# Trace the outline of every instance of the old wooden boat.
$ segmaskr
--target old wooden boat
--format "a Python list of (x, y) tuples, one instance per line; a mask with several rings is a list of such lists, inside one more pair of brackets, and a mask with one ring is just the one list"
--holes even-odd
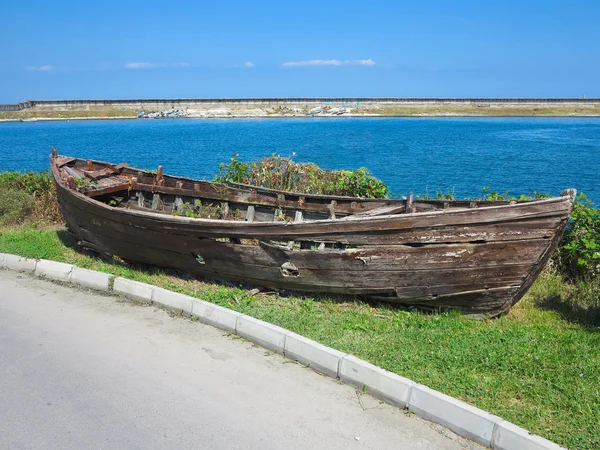
[(369, 199), (300, 194), (237, 184), (222, 184), (164, 175), (161, 167), (153, 172), (102, 162), (59, 156), (53, 148), (51, 167), (56, 183), (59, 202), (66, 223), (84, 246), (131, 261), (172, 268), (205, 277), (294, 291), (350, 294), (425, 308), (457, 308), (475, 317), (492, 317), (505, 312), (520, 299), (531, 285), (555, 249), (568, 221), (576, 193), (571, 189), (565, 190), (559, 197), (526, 201), (472, 201), (418, 200), (410, 196), (405, 200)]

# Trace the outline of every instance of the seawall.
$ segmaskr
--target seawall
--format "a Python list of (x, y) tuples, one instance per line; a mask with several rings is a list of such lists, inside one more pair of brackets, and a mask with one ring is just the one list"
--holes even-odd
[(411, 106), (428, 105), (485, 106), (552, 105), (559, 106), (563, 105), (568, 106), (600, 105), (600, 98), (592, 98), (588, 99), (580, 98), (234, 98), (215, 98), (193, 99), (175, 98), (171, 99), (131, 99), (95, 100), (91, 99), (83, 100), (33, 100), (12, 104), (0, 104), (0, 111), (19, 111), (30, 108), (34, 108), (42, 110), (79, 110), (113, 108), (126, 109), (146, 109), (150, 108), (163, 109), (177, 108), (181, 109), (199, 107), (203, 109), (212, 105), (216, 106), (243, 105), (247, 107), (254, 105), (258, 106), (299, 105), (305, 106), (327, 104), (337, 104), (351, 106), (402, 105)]
[(46, 100), (33, 100), (12, 104), (0, 105), (0, 120), (18, 120), (39, 119), (44, 120), (78, 118), (112, 118), (135, 117), (140, 112), (162, 112), (178, 108), (187, 117), (267, 117), (319, 115), (324, 116), (340, 115), (363, 116), (600, 116), (600, 98), (587, 99), (583, 98), (340, 98), (316, 98), (207, 98), (201, 99), (179, 98), (166, 99)]

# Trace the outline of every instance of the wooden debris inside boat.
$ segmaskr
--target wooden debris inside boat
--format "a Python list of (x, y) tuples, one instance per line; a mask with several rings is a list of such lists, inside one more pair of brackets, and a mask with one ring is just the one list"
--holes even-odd
[(165, 175), (162, 166), (151, 172), (108, 163), (61, 156), (53, 149), (50, 159), (61, 209), (67, 225), (84, 245), (99, 252), (115, 255), (127, 260), (175, 269), (205, 277), (293, 291), (351, 294), (428, 309), (457, 308), (474, 317), (493, 317), (509, 310), (527, 291), (555, 249), (568, 221), (576, 191), (568, 188), (559, 197), (524, 201), (487, 201), (419, 200), (410, 195), (406, 200), (370, 199), (293, 193), (240, 184), (222, 184)]

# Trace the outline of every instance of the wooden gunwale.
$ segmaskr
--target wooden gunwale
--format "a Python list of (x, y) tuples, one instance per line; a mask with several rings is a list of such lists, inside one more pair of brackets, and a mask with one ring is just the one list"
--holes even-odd
[[(492, 224), (519, 219), (564, 216), (568, 199), (563, 197), (541, 200), (527, 204), (496, 206), (485, 208), (420, 212), (408, 214), (380, 216), (372, 218), (360, 218), (346, 221), (326, 219), (318, 221), (297, 223), (281, 222), (249, 222), (199, 218), (192, 218), (134, 210), (123, 210), (95, 201), (76, 191), (70, 191), (72, 195), (95, 210), (117, 217), (123, 214), (142, 218), (161, 225), (161, 228), (168, 228), (169, 225), (198, 228), (203, 232), (221, 235), (234, 233), (244, 237), (249, 237), (272, 234), (284, 236), (292, 236), (296, 234), (320, 234), (329, 231), (351, 233), (375, 229), (379, 231), (400, 229), (433, 228), (446, 226)], [(212, 229), (217, 224), (220, 231)]]
[[(403, 244), (415, 244), (432, 245), (438, 243), (464, 243), (485, 240), (492, 242), (513, 240), (546, 239), (552, 236), (556, 226), (557, 219), (546, 220), (542, 219), (530, 219), (517, 222), (507, 222), (483, 226), (451, 226), (437, 229), (421, 230), (401, 230), (388, 232), (382, 231), (364, 232), (358, 235), (352, 233), (348, 234), (330, 233), (326, 235), (320, 235), (299, 233), (295, 235), (296, 240), (313, 240), (318, 239), (324, 242), (338, 242), (346, 244), (371, 245), (381, 246)], [(149, 227), (145, 222), (125, 220), (114, 215), (107, 216), (101, 215), (102, 218), (125, 228), (129, 228), (144, 232), (154, 230), (160, 235), (156, 238), (166, 234), (186, 238), (207, 238), (230, 237), (231, 233), (224, 233), (216, 236), (205, 233), (195, 233), (176, 227), (163, 227), (158, 230), (155, 226)], [(72, 213), (77, 213), (71, 209), (76, 209), (82, 213), (98, 215), (96, 210), (89, 209), (89, 205), (80, 205), (76, 202), (66, 202)], [(291, 236), (270, 235), (264, 239), (270, 240), (285, 239)], [(426, 240), (422, 235), (427, 232)], [(84, 206), (84, 210), (78, 207)], [(390, 240), (394, 244), (389, 244)]]

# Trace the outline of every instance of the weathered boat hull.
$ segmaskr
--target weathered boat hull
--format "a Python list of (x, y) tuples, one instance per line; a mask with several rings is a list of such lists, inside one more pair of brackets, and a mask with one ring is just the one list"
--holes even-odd
[[(53, 158), (52, 168), (57, 182), (58, 199), (67, 225), (88, 247), (132, 261), (176, 269), (201, 276), (295, 291), (364, 295), (382, 300), (428, 308), (458, 308), (469, 314), (480, 317), (491, 317), (505, 312), (521, 298), (533, 282), (554, 250), (564, 230), (572, 207), (574, 192), (569, 191), (557, 198), (485, 207), (461, 208), (368, 217), (287, 222), (256, 222), (191, 218), (143, 210), (111, 207), (70, 187)], [(135, 187), (126, 195), (134, 195)]]

